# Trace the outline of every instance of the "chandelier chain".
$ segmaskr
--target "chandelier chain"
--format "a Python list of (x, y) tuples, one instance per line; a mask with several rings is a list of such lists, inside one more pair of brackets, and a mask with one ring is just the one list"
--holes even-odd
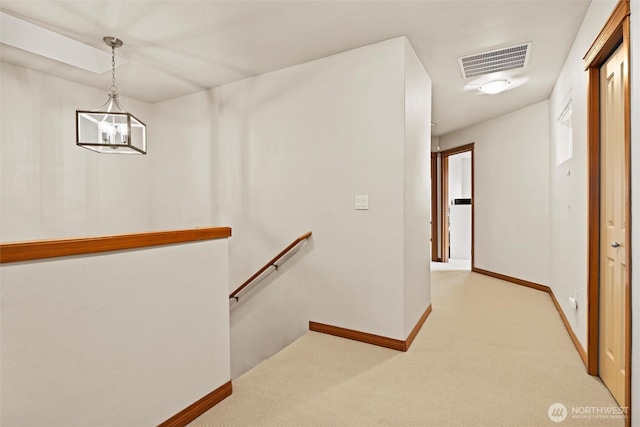
[(115, 81), (115, 47), (116, 46), (112, 45), (112, 59), (111, 63), (112, 67), (112, 84), (110, 89), (113, 96), (116, 94), (117, 88)]

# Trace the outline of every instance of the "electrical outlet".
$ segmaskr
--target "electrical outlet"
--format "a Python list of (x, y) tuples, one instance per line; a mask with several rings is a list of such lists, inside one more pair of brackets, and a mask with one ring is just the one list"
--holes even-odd
[(571, 306), (574, 310), (577, 310), (578, 308), (578, 302), (577, 304), (578, 298), (578, 291), (576, 288), (574, 291), (574, 297), (569, 297), (569, 301)]

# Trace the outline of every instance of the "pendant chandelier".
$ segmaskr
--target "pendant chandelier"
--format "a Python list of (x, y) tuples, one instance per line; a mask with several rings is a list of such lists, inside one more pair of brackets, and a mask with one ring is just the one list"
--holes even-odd
[(97, 109), (89, 111), (83, 110), (76, 110), (76, 145), (101, 153), (116, 154), (146, 154), (146, 125), (131, 114), (125, 111), (119, 102), (115, 80), (115, 49), (123, 45), (122, 41), (114, 37), (103, 37), (104, 42), (112, 48), (112, 82), (107, 102)]

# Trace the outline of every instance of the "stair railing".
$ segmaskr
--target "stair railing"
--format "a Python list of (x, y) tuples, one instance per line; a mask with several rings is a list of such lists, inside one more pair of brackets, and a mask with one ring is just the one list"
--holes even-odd
[[(305, 243), (311, 236), (313, 232), (309, 231), (296, 239), (276, 256), (268, 262), (234, 291), (229, 296), (229, 300), (234, 299), (239, 302), (239, 293), (263, 274), (267, 270), (274, 267), (276, 272), (280, 265), (285, 262), (288, 258), (283, 258), (286, 256), (295, 248), (300, 248), (302, 243)], [(282, 260), (282, 262), (277, 262)]]

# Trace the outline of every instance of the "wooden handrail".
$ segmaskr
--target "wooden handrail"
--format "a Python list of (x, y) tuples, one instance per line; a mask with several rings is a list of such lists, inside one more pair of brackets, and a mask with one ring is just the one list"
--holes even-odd
[(108, 236), (47, 240), (4, 243), (0, 243), (0, 263), (14, 262), (64, 256), (121, 250), (189, 242), (231, 237), (231, 227), (209, 227), (194, 229), (165, 231)]
[(237, 294), (240, 292), (253, 281), (257, 278), (270, 267), (273, 266), (278, 267), (275, 263), (279, 260), (295, 247), (302, 242), (308, 239), (312, 234), (311, 230), (296, 239), (289, 245), (260, 269), (234, 291), (230, 294), (229, 299), (234, 299), (238, 300)]

